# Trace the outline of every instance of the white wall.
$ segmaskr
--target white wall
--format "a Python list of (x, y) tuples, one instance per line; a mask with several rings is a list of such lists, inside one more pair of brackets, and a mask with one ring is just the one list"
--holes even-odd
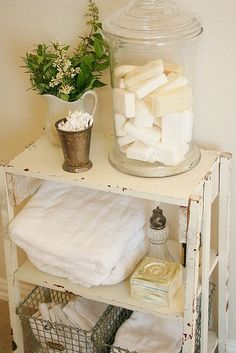
[[(35, 43), (59, 39), (63, 42), (68, 42), (73, 46), (76, 42), (77, 37), (83, 33), (84, 25), (83, 14), (87, 6), (87, 0), (0, 0), (0, 48), (1, 52), (0, 79), (0, 103), (0, 160), (8, 160), (40, 134), (43, 125), (46, 106), (42, 98), (33, 92), (26, 90), (29, 86), (28, 77), (20, 66), (23, 64), (21, 58), (27, 50), (30, 51)], [(236, 0), (179, 0), (179, 3), (197, 13), (204, 24), (204, 35), (201, 41), (197, 71), (197, 89), (198, 103), (197, 108), (195, 132), (196, 140), (201, 147), (212, 148), (236, 153), (235, 135), (236, 121), (236, 29), (235, 21), (236, 7)], [(230, 338), (236, 341), (236, 318), (233, 314), (236, 310), (236, 305), (234, 299), (236, 295), (236, 282), (234, 275), (236, 268), (236, 241), (234, 235), (236, 228), (235, 208), (236, 204), (236, 188), (232, 182), (231, 252), (230, 281), (230, 296), (231, 300), (230, 319)], [(100, 100), (99, 115), (100, 125), (104, 128), (111, 125), (111, 109), (102, 103), (110, 97), (109, 86), (99, 92)], [(96, 0), (103, 17), (125, 4), (127, 0)], [(4, 275), (2, 262), (0, 264), (0, 278)], [(233, 171), (233, 182), (235, 179), (235, 165)]]

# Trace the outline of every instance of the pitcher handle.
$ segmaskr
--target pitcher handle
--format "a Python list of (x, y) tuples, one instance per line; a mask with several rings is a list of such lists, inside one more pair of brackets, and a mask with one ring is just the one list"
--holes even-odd
[(86, 96), (91, 95), (93, 96), (94, 100), (94, 106), (91, 113), (90, 113), (93, 117), (97, 107), (97, 102), (98, 100), (96, 92), (92, 90), (89, 90), (87, 91), (83, 94), (82, 98), (83, 100)]

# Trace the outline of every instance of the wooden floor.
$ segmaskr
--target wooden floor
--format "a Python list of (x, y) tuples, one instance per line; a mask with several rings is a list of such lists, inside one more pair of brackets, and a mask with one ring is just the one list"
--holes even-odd
[(10, 328), (9, 319), (8, 304), (6, 301), (0, 300), (0, 353), (12, 353), (11, 342)]

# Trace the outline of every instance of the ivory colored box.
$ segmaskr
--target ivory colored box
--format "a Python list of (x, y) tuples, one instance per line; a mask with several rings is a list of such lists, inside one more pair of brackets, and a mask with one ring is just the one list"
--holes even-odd
[(182, 285), (182, 265), (177, 263), (161, 260), (151, 257), (144, 257), (135, 270), (133, 274), (130, 278), (131, 292), (131, 297), (135, 299), (141, 299), (145, 301), (152, 302), (164, 307), (169, 307), (171, 302), (174, 298), (175, 294)]

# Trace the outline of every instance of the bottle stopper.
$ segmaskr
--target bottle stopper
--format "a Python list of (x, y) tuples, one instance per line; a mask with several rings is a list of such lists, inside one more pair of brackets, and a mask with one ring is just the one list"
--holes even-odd
[(166, 218), (163, 214), (163, 210), (158, 207), (157, 208), (153, 210), (153, 213), (150, 219), (150, 227), (153, 229), (160, 230), (165, 228), (166, 224)]

